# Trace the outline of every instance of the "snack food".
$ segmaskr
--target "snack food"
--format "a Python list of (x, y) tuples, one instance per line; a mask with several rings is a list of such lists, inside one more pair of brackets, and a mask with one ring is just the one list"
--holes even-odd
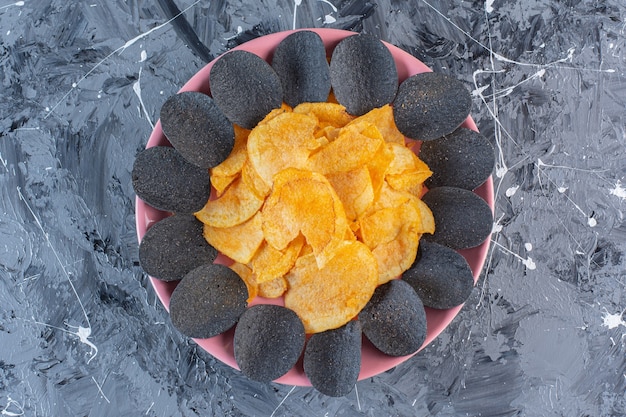
[[(364, 346), (360, 378), (370, 376), (402, 362), (405, 358), (392, 358), (378, 353), (367, 346)], [(236, 366), (232, 356), (224, 346), (228, 346), (227, 338), (232, 337), (232, 333), (209, 339), (198, 340), (198, 343), (218, 358), (231, 365)], [(454, 309), (443, 312), (432, 312), (429, 316), (429, 332), (425, 343), (432, 339), (454, 316), (459, 309)], [(408, 75), (407, 71), (423, 71), (427, 69), (410, 56), (403, 57), (402, 53), (387, 44), (389, 49), (395, 52), (397, 59), (405, 59), (404, 64), (399, 67), (399, 76), (402, 80)], [(302, 384), (309, 384), (301, 368), (290, 368), (286, 375), (278, 379), (279, 382)], [(254, 171), (245, 167), (250, 165), (243, 164), (241, 178), (247, 178), (247, 182), (259, 185), (251, 188), (264, 195), (263, 185), (267, 185)], [(146, 226), (145, 210), (148, 210), (148, 221), (156, 221), (164, 215), (153, 211), (146, 207), (138, 209), (138, 231), (141, 238)], [(351, 35), (350, 33), (339, 31), (317, 31), (324, 35), (323, 39), (330, 51), (340, 38)], [(387, 192), (382, 186), (381, 178), (384, 178), (384, 173), (375, 164), (371, 166), (373, 192), (378, 193)], [(162, 286), (162, 283), (153, 281), (156, 290), (166, 306), (171, 287)], [(485, 247), (477, 249), (475, 256), (467, 255), (476, 258), (473, 262), (473, 268), (480, 268), (484, 259)], [(206, 71), (198, 77), (195, 88), (208, 92), (205, 80)], [(149, 146), (166, 140), (156, 131), (153, 139), (149, 142)], [(273, 46), (261, 52), (255, 51), (261, 58), (266, 59), (270, 56)], [(276, 39), (276, 43), (287, 34), (277, 34), (263, 40)], [(242, 47), (256, 49), (255, 41)], [(487, 189), (481, 191), (487, 196), (491, 193), (488, 184)], [(475, 128), (471, 123), (467, 126)], [(191, 88), (188, 84), (185, 88)]]

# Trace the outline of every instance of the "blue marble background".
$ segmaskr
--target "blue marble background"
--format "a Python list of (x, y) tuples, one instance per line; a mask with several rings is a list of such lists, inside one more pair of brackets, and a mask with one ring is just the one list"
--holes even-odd
[[(622, 0), (359, 1), (355, 0), (159, 0), (155, 2), (136, 0), (3, 0), (0, 5), (0, 415), (15, 416), (626, 416), (626, 118), (626, 6)], [(345, 398), (328, 398), (309, 388), (254, 383), (216, 360), (174, 330), (138, 262), (130, 172), (135, 154), (144, 147), (163, 102), (205, 63), (235, 45), (262, 35), (296, 27), (334, 27), (371, 33), (410, 52), (437, 71), (455, 74), (473, 93), (473, 117), (497, 150), (495, 224), (488, 261), (472, 296), (452, 325), (421, 353), (395, 369), (358, 383), (355, 390)]]

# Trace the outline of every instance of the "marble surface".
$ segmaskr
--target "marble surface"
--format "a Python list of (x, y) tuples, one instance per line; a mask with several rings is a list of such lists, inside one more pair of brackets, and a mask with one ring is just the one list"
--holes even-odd
[[(0, 415), (10, 416), (626, 416), (626, 244), (626, 5), (620, 0), (441, 1), (273, 0), (254, 1), (134, 0), (6, 0), (0, 3), (0, 340)], [(495, 224), (488, 260), (472, 296), (452, 325), (421, 353), (391, 371), (363, 381), (345, 398), (328, 398), (309, 388), (255, 383), (217, 361), (174, 330), (138, 262), (130, 171), (137, 152), (144, 147), (163, 102), (210, 59), (251, 38), (295, 27), (333, 27), (371, 33), (410, 52), (437, 71), (455, 74), (473, 93), (473, 118), (497, 150)]]

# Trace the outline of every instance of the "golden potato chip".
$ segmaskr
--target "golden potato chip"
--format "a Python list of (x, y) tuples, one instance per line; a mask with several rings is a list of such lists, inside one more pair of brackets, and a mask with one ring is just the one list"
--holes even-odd
[(235, 262), (228, 267), (239, 275), (246, 285), (248, 292), (248, 297), (247, 302), (250, 303), (258, 294), (258, 285), (256, 284), (255, 277), (251, 269), (247, 266), (237, 262)]
[(281, 106), (281, 107), (272, 110), (256, 125), (262, 125), (266, 124), (271, 120), (280, 115), (284, 113), (290, 112), (293, 110), (290, 106), (283, 102)]
[(382, 244), (387, 243), (395, 239), (406, 221), (403, 217), (404, 213), (403, 205), (399, 206), (382, 208), (366, 216), (362, 217), (359, 221), (360, 226), (359, 233), (361, 240), (368, 248), (373, 249)]
[(433, 214), (428, 205), (418, 198), (415, 198), (413, 201), (416, 207), (420, 217), (420, 224), (418, 227), (417, 232), (421, 234), (425, 233), (432, 234), (434, 233), (436, 228)]
[(393, 144), (388, 144), (388, 146), (393, 153), (394, 157), (384, 178), (390, 186), (397, 190), (408, 191), (417, 197), (421, 197), (422, 186), (423, 182), (432, 175), (432, 172), (424, 162), (419, 159), (412, 150), (403, 145)]
[[(395, 212), (395, 216), (396, 220), (392, 223), (386, 239), (380, 239), (376, 242), (376, 246), (372, 248), (372, 252), (377, 261), (379, 273), (378, 280), (378, 285), (381, 285), (399, 276), (412, 265), (416, 257), (419, 240), (421, 235), (418, 231), (421, 224), (421, 219), (419, 210), (416, 204), (417, 199), (408, 199), (405, 203), (398, 207), (391, 209), (387, 208), (380, 211), (387, 213), (391, 210)], [(396, 235), (391, 239), (388, 238), (393, 232)]]
[(306, 114), (315, 116), (318, 120), (318, 128), (333, 127), (337, 128), (342, 127), (352, 121), (355, 117), (347, 112), (345, 107), (339, 104), (326, 102), (310, 102), (306, 103), (302, 103), (293, 108), (293, 112), (296, 113)]
[(326, 177), (336, 192), (344, 207), (346, 215), (349, 220), (354, 220), (361, 216), (374, 202), (374, 192), (368, 168), (365, 165), (351, 171), (328, 174)]
[(247, 157), (247, 140), (250, 130), (245, 129), (237, 125), (233, 125), (234, 129), (234, 146), (229, 156), (220, 164), (210, 169), (211, 176), (232, 176), (240, 173), (244, 162)]
[(321, 267), (334, 256), (335, 249), (343, 240), (348, 225), (344, 209), (338, 196), (326, 178), (318, 173), (290, 168), (278, 173), (274, 178), (274, 187), (267, 199), (262, 209), (263, 221), (263, 232), (268, 243), (278, 250), (282, 250), (301, 233), (311, 247), (318, 263)]
[(274, 175), (288, 167), (304, 168), (312, 150), (320, 146), (313, 134), (316, 128), (317, 120), (315, 116), (286, 112), (278, 115), (265, 123), (257, 125), (249, 134), (247, 146), (248, 160), (265, 184), (271, 187)]
[(418, 233), (434, 233), (435, 227), (434, 218), (430, 209), (423, 201), (410, 193), (406, 191), (395, 190), (385, 183), (381, 191), (380, 197), (370, 209), (367, 213), (368, 215), (383, 208), (398, 207), (410, 200), (412, 205), (416, 208), (420, 216), (421, 223), (418, 227)]
[(331, 173), (344, 172), (350, 171), (364, 165), (369, 162), (380, 148), (384, 146), (384, 140), (374, 125), (363, 121), (362, 123), (352, 124), (341, 129), (337, 138), (333, 141), (321, 147), (312, 154), (308, 162), (308, 167), (313, 171), (318, 172), (324, 175)]
[(208, 201), (205, 205), (203, 209), (195, 213), (196, 217), (205, 224), (215, 227), (230, 227), (235, 226), (244, 222), (250, 218), (259, 210), (262, 205), (264, 200), (260, 198), (238, 177), (233, 183), (218, 199)]
[(379, 199), (381, 190), (383, 186), (385, 177), (391, 163), (394, 157), (393, 152), (386, 146), (381, 146), (373, 157), (366, 165), (369, 171), (374, 193), (374, 199), (375, 201)]
[(215, 190), (218, 197), (222, 195), (229, 185), (230, 185), (241, 175), (238, 173), (233, 175), (227, 176), (215, 175), (211, 175), (210, 180), (211, 184)]
[(281, 276), (272, 280), (258, 284), (258, 295), (265, 298), (277, 298), (283, 296), (286, 291), (288, 287), (288, 284), (285, 277)]
[(265, 182), (256, 171), (247, 158), (242, 168), (241, 177), (242, 181), (250, 188), (257, 197), (264, 200), (271, 190), (271, 186), (265, 183)]
[(292, 268), (304, 244), (305, 240), (303, 235), (298, 235), (295, 239), (290, 242), (284, 250), (278, 250), (266, 242), (262, 244), (258, 251), (250, 261), (250, 265), (256, 277), (257, 284), (261, 284), (283, 276)]
[(260, 212), (256, 212), (250, 219), (240, 224), (230, 227), (224, 228), (214, 227), (208, 224), (204, 224), (204, 236), (207, 242), (220, 252), (235, 261), (245, 264), (251, 260), (263, 242), (264, 238), (262, 227), (262, 218)]
[(361, 242), (356, 241), (345, 243), (337, 249), (335, 256), (320, 269), (313, 255), (300, 257), (293, 268), (286, 277), (289, 287), (284, 297), (285, 306), (293, 310), (300, 318), (304, 325), (306, 333), (315, 333), (340, 327), (355, 317), (367, 303), (375, 290), (378, 277), (377, 263), (371, 251)]
[(404, 145), (405, 141), (404, 135), (397, 129), (393, 115), (393, 108), (388, 104), (381, 107), (373, 109), (367, 113), (353, 120), (353, 123), (357, 123), (361, 121), (365, 121), (376, 125), (386, 142)]
[(219, 197), (225, 190), (240, 174), (244, 163), (247, 158), (247, 140), (250, 130), (245, 129), (237, 125), (233, 125), (235, 134), (234, 139), (234, 147), (227, 159), (218, 165), (210, 169), (210, 180)]

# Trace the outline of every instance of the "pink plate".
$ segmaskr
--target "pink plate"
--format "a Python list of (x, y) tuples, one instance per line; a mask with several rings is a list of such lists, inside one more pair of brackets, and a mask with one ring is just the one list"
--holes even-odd
[[(362, 353), (362, 364), (359, 380), (373, 376), (388, 370), (404, 362), (412, 356), (394, 357), (388, 356), (378, 351), (364, 338)], [(216, 358), (238, 370), (233, 351), (233, 329), (220, 335), (206, 339), (193, 339), (205, 350)], [(436, 338), (456, 316), (463, 306), (459, 306), (446, 310), (426, 309), (427, 319), (427, 336), (422, 348)], [(400, 82), (413, 74), (431, 71), (425, 64), (406, 52), (392, 45), (385, 43), (395, 59)], [(270, 59), (273, 52), (278, 43), (294, 31), (285, 31), (264, 36), (250, 41), (235, 48), (252, 52), (266, 60)], [(168, 216), (168, 213), (152, 208), (137, 197), (136, 202), (136, 224), (139, 241), (143, 238), (146, 231), (151, 225)], [(490, 237), (479, 246), (468, 250), (461, 251), (472, 269), (475, 281), (477, 281), (483, 267), (489, 247)], [(197, 73), (182, 87), (180, 91), (198, 91), (209, 94), (209, 72), (215, 60), (208, 64)], [(356, 33), (348, 31), (332, 29), (305, 29), (316, 32), (323, 40), (329, 57), (339, 40)], [(300, 362), (276, 381), (284, 384), (306, 386), (312, 385), (305, 375)], [(151, 277), (151, 282), (156, 293), (166, 309), (169, 309), (169, 302), (176, 283), (160, 281)], [(491, 177), (474, 192), (486, 201), (493, 211), (494, 207), (494, 198), (493, 181)], [(158, 121), (147, 143), (147, 148), (160, 145), (170, 145), (163, 133)], [(469, 116), (462, 126), (478, 131), (474, 122)], [(252, 303), (279, 303), (283, 300), (270, 300), (258, 298)]]

